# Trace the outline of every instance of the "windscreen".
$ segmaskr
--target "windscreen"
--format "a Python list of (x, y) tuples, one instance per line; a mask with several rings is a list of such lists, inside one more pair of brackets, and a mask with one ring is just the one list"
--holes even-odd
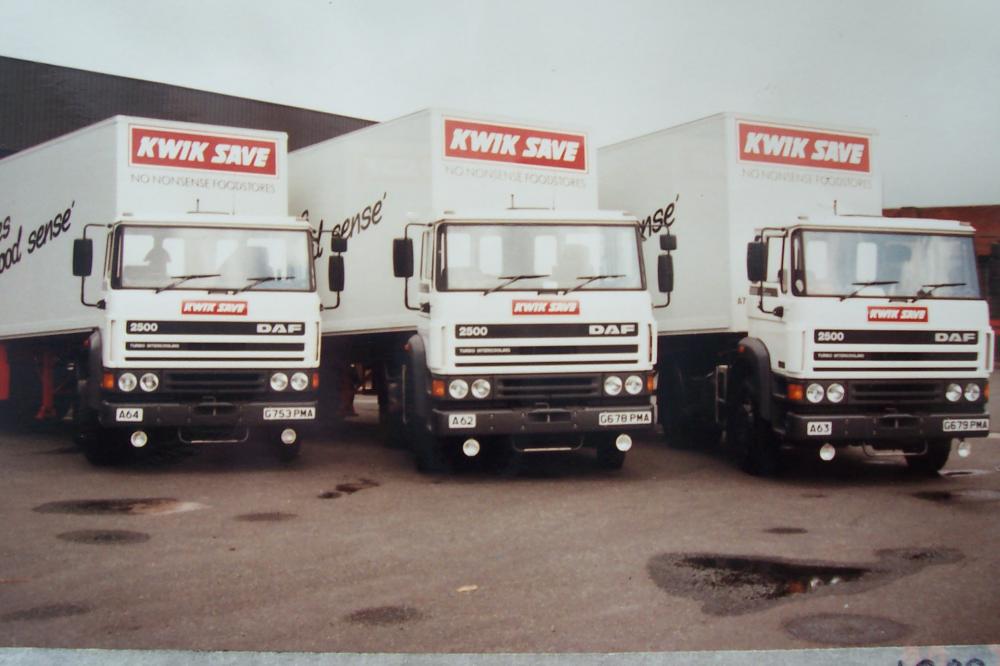
[(279, 291), (310, 291), (313, 287), (311, 272), (311, 238), (306, 230), (252, 229), (239, 229), (212, 227), (179, 227), (122, 225), (115, 236), (113, 274), (116, 288), (214, 290), (237, 291), (256, 290)]
[(830, 296), (971, 299), (980, 298), (973, 241), (970, 236), (844, 231), (823, 231), (803, 230), (794, 234), (792, 243), (793, 273), (792, 287), (795, 294), (813, 296)]
[(447, 223), (439, 228), (436, 246), (436, 274), (438, 290), (619, 290), (644, 288), (637, 231), (633, 226), (526, 224), (471, 224)]

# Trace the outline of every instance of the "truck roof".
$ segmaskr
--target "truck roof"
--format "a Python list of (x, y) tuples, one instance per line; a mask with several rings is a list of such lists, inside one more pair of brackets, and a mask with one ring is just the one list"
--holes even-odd
[(141, 224), (153, 226), (182, 226), (186, 224), (211, 225), (222, 227), (278, 227), (294, 229), (312, 229), (305, 219), (286, 216), (250, 215), (218, 213), (200, 213), (191, 212), (184, 214), (172, 213), (156, 214), (144, 213), (140, 215), (124, 213), (118, 221), (130, 224)]
[(893, 232), (931, 232), (973, 235), (975, 230), (970, 223), (960, 221), (923, 218), (890, 218), (860, 215), (820, 216), (800, 216), (797, 222), (786, 226), (794, 228), (831, 228), (886, 231)]
[(499, 221), (508, 222), (526, 221), (548, 223), (580, 222), (614, 224), (637, 224), (637, 218), (621, 211), (605, 210), (568, 210), (552, 209), (514, 208), (501, 210), (477, 209), (441, 211), (434, 221), (458, 221), (474, 223), (494, 224)]

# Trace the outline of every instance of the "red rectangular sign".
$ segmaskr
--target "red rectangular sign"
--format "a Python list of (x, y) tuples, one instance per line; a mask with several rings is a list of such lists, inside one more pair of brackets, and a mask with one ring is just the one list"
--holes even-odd
[(740, 122), (738, 126), (739, 156), (741, 160), (794, 166), (870, 173), (870, 137)]
[(445, 118), (444, 156), (450, 157), (508, 163), (534, 167), (565, 169), (582, 172), (587, 172), (587, 154), (586, 135), (514, 126), (509, 126)]
[(270, 176), (277, 175), (277, 146), (276, 141), (241, 137), (223, 136), (135, 126), (130, 126), (130, 164), (137, 165), (182, 168)]
[(868, 306), (868, 321), (881, 322), (927, 323), (928, 319), (928, 309), (925, 307), (904, 307), (882, 306)]
[(217, 315), (246, 316), (248, 313), (248, 303), (245, 301), (183, 301), (181, 307), (181, 315)]
[(580, 314), (580, 310), (579, 301), (558, 301), (536, 300), (516, 300), (512, 302), (512, 315), (576, 315)]

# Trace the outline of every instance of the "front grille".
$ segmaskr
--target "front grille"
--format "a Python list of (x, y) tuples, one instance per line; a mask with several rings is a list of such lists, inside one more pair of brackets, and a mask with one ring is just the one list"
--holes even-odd
[(163, 372), (161, 392), (193, 397), (211, 396), (217, 399), (234, 399), (245, 398), (264, 394), (267, 389), (268, 373), (260, 371), (174, 371), (168, 370)]
[(857, 381), (848, 383), (848, 390), (849, 400), (855, 404), (894, 404), (917, 405), (943, 402), (944, 388), (943, 383), (938, 381), (903, 382), (893, 381)]
[(561, 400), (575, 400), (601, 397), (601, 375), (573, 375), (553, 377), (530, 376), (510, 376), (496, 377), (496, 399), (518, 402), (543, 402), (550, 403)]

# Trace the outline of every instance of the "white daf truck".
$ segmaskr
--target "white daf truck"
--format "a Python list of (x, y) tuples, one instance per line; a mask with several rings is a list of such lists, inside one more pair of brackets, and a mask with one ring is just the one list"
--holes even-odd
[[(593, 155), (585, 133), (428, 110), (342, 136), (290, 153), (292, 211), (307, 216), (320, 233), (351, 240), (345, 267), (355, 287), (346, 291), (336, 316), (324, 317), (324, 370), (343, 369), (336, 359), (350, 359), (374, 367), (382, 420), (395, 435), (412, 445), (420, 470), (441, 469), (453, 457), (475, 457), (482, 451), (542, 452), (595, 447), (599, 462), (607, 468), (621, 467), (635, 431), (654, 427), (653, 376), (655, 329), (636, 220), (621, 213), (598, 210)], [(660, 260), (664, 289), (669, 288), (669, 259)], [(324, 386), (343, 383), (334, 376)]]
[[(318, 382), (320, 304), (314, 272), (315, 241), (308, 223), (287, 216), (286, 135), (279, 133), (118, 116), (0, 160), (0, 312), (0, 408), (8, 421), (61, 417), (73, 409), (79, 440), (92, 463), (109, 464), (122, 460), (129, 452), (174, 436), (191, 443), (241, 442), (255, 432), (265, 432), (285, 460), (299, 453), (302, 426), (315, 419)], [(330, 260), (332, 274), (343, 264), (341, 256)]]
[(972, 226), (960, 222), (881, 217), (881, 186), (873, 132), (722, 113), (601, 149), (600, 205), (628, 210), (640, 216), (647, 257), (658, 251), (657, 237), (676, 236), (682, 250), (676, 254), (678, 285), (669, 308), (658, 311), (660, 407), (669, 442), (680, 445), (704, 438), (718, 425), (744, 469), (761, 474), (776, 472), (784, 448), (810, 449), (829, 461), (842, 446), (862, 445), (869, 454), (903, 454), (914, 469), (934, 473), (946, 464), (954, 439), (988, 434), (988, 380), (992, 365), (993, 336), (977, 276)]

